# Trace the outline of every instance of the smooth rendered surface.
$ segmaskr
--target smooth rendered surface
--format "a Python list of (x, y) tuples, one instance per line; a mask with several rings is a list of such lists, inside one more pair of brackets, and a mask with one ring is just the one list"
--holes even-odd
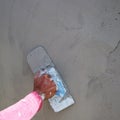
[(47, 50), (49, 54), (55, 63), (58, 69), (67, 83), (70, 89), (72, 96), (76, 99), (76, 104), (69, 108), (57, 114), (53, 112), (47, 101), (45, 102), (42, 111), (37, 114), (33, 119), (34, 120), (94, 120), (120, 120), (120, 49), (120, 0), (0, 0), (0, 108), (1, 110), (9, 106), (19, 100), (32, 91), (33, 83), (33, 75), (30, 70), (27, 64), (26, 56), (30, 50), (38, 45), (43, 45)]

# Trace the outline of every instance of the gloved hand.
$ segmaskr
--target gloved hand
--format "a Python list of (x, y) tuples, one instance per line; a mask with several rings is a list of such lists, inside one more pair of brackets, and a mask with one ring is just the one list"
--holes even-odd
[(40, 72), (37, 72), (34, 78), (34, 86), (33, 90), (37, 92), (41, 95), (44, 95), (46, 100), (47, 99), (48, 99), (55, 95), (56, 91), (56, 85), (53, 80), (52, 80), (50, 75), (49, 74), (45, 74), (41, 75)]

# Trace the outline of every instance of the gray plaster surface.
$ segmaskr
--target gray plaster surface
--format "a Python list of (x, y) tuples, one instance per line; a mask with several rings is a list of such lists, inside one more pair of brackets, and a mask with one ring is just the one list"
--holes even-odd
[(65, 110), (59, 113), (54, 113), (46, 100), (44, 104), (43, 108), (32, 120), (120, 120), (120, 1), (118, 0), (0, 0), (0, 110), (1, 110), (13, 104), (25, 96), (32, 91), (33, 83), (33, 75), (30, 70), (27, 61), (26, 57), (30, 50), (38, 45), (42, 45), (46, 48), (66, 82), (70, 89), (70, 91), (74, 98), (76, 102), (76, 104)]

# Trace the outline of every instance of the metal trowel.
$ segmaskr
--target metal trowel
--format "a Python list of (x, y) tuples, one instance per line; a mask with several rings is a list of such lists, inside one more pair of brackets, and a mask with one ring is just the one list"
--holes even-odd
[(55, 112), (59, 112), (72, 105), (75, 103), (73, 98), (70, 94), (69, 90), (68, 90), (67, 86), (63, 80), (61, 76), (57, 70), (52, 60), (51, 59), (43, 46), (38, 46), (38, 47), (34, 49), (28, 54), (27, 59), (29, 65), (31, 69), (34, 74), (39, 71), (42, 73), (46, 73), (51, 75), (52, 79), (55, 83), (57, 87), (57, 91), (55, 95), (51, 98), (48, 100), (50, 104), (54, 111)]

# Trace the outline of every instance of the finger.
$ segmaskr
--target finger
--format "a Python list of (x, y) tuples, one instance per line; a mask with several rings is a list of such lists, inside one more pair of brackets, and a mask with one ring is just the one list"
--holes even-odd
[(40, 77), (40, 71), (37, 71), (34, 77), (34, 79), (36, 79)]

